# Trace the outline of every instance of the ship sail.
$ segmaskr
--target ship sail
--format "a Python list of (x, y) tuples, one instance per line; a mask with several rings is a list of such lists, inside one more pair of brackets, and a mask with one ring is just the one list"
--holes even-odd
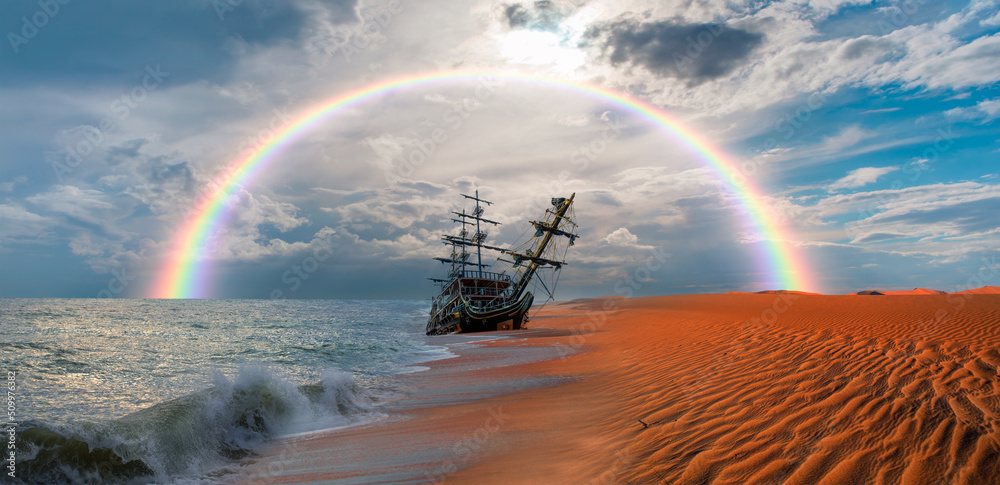
[[(450, 256), (434, 259), (451, 266), (445, 278), (428, 278), (441, 286), (441, 292), (434, 300), (426, 331), (428, 335), (494, 330), (521, 329), (527, 319), (527, 314), (534, 301), (534, 294), (527, 289), (534, 281), (552, 298), (556, 280), (547, 285), (538, 275), (540, 270), (549, 269), (557, 273), (565, 263), (565, 253), (578, 237), (572, 215), (574, 194), (567, 198), (554, 198), (540, 221), (530, 221), (535, 231), (528, 240), (519, 245), (507, 248), (485, 244), (488, 234), (485, 228), (500, 226), (499, 222), (484, 217), (486, 207), (494, 203), (480, 198), (477, 190), (474, 196), (461, 195), (475, 204), (471, 212), (452, 212), (457, 217), (450, 220), (462, 225), (457, 235), (443, 235), (442, 242), (451, 247)], [(494, 263), (483, 263), (483, 251), (499, 253)], [(560, 239), (568, 242), (560, 256), (558, 249)]]

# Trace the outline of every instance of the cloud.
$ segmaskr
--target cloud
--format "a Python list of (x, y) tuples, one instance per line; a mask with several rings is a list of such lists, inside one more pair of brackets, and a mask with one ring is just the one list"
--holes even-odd
[(997, 99), (985, 100), (978, 103), (977, 108), (986, 115), (986, 121), (991, 121), (999, 117), (1000, 117), (1000, 98)]
[(254, 195), (249, 192), (244, 192), (240, 195), (241, 199), (240, 206), (236, 213), (237, 221), (249, 227), (258, 227), (264, 225), (270, 225), (282, 232), (286, 232), (307, 223), (307, 219), (297, 217), (298, 209), (292, 203), (276, 201), (265, 195)]
[(635, 246), (638, 242), (638, 237), (632, 234), (627, 228), (621, 227), (610, 233), (602, 240), (613, 246)]
[(305, 243), (298, 241), (288, 242), (277, 237), (269, 237), (268, 234), (274, 230), (284, 233), (309, 223), (308, 219), (297, 216), (298, 208), (290, 203), (277, 201), (265, 195), (242, 190), (227, 202), (232, 215), (226, 226), (216, 228), (219, 232), (211, 236), (209, 257), (226, 261), (257, 261), (264, 257), (289, 255), (302, 248)]
[(444, 186), (425, 182), (408, 182), (402, 181), (396, 185), (375, 191), (372, 196), (357, 202), (344, 204), (334, 209), (345, 223), (376, 223), (385, 224), (390, 230), (412, 228), (415, 224), (436, 221), (449, 215), (455, 208), (456, 201), (440, 197), (448, 188)]
[(21, 239), (39, 242), (44, 231), (51, 227), (53, 221), (49, 218), (31, 212), (19, 204), (0, 204), (0, 244)]
[(958, 254), (963, 250), (970, 251), (989, 247), (991, 235), (1000, 230), (1000, 222), (995, 218), (996, 207), (1000, 206), (1000, 186), (974, 182), (942, 183), (912, 187), (835, 195), (821, 200), (813, 207), (824, 219), (834, 220), (847, 216), (847, 221), (843, 223), (844, 232), (853, 243), (866, 243), (893, 239), (912, 238), (917, 240), (895, 248), (900, 251), (920, 252), (924, 254)]
[(107, 273), (111, 268), (120, 268), (127, 264), (135, 267), (141, 259), (140, 249), (134, 242), (137, 233), (129, 229), (128, 222), (135, 210), (135, 202), (129, 198), (108, 194), (100, 190), (69, 185), (54, 185), (47, 191), (28, 196), (25, 200), (31, 204), (42, 214), (47, 215), (42, 233), (46, 244), (66, 246), (72, 254), (86, 257), (83, 261), (99, 274)]
[(987, 123), (1000, 117), (1000, 97), (994, 99), (982, 100), (973, 106), (956, 108), (946, 111), (945, 116), (950, 119), (957, 120), (975, 120), (981, 123)]
[(503, 14), (507, 21), (508, 26), (512, 28), (519, 28), (526, 27), (530, 18), (530, 15), (527, 9), (520, 4), (503, 5)]
[(868, 36), (862, 36), (845, 41), (838, 51), (838, 57), (848, 61), (853, 61), (866, 58), (874, 60), (877, 62), (885, 56), (890, 54), (893, 50), (894, 44), (890, 41), (883, 38)]
[(873, 137), (875, 133), (865, 130), (856, 124), (845, 128), (838, 134), (824, 139), (823, 148), (829, 150), (840, 150), (854, 146), (866, 139)]
[(519, 3), (513, 4), (505, 4), (501, 6), (501, 17), (510, 29), (525, 29), (555, 32), (560, 31), (560, 22), (572, 12), (572, 7), (562, 3), (554, 2), (550, 0), (539, 0), (534, 2), (532, 6), (526, 7)]
[(326, 0), (323, 4), (333, 19), (340, 22), (351, 22), (357, 19), (357, 14), (358, 0)]
[(864, 111), (863, 114), (872, 114), (889, 113), (898, 111), (903, 108), (897, 107), (890, 107), (892, 108), (873, 109)]
[(994, 84), (1000, 71), (1000, 56), (996, 55), (1000, 47), (1000, 34), (978, 37), (967, 43), (960, 42), (942, 29), (924, 27), (904, 29), (905, 33), (897, 35), (890, 34), (890, 40), (903, 43), (907, 55), (895, 63), (881, 66), (873, 71), (866, 81), (866, 84), (879, 85), (890, 83), (894, 78), (904, 83), (906, 88), (957, 89)]
[(823, 139), (824, 148), (832, 150), (839, 150), (851, 147), (875, 135), (875, 134), (856, 125), (846, 127), (839, 133), (833, 136)]
[(417, 146), (420, 139), (384, 133), (379, 135), (366, 137), (357, 143), (368, 148), (373, 152), (374, 158), (366, 158), (365, 161), (379, 170), (385, 180), (391, 183), (399, 180), (403, 177), (409, 176), (413, 169), (413, 165), (405, 163), (407, 159), (407, 155), (411, 155), (418, 150)]
[[(853, 2), (833, 2), (824, 7), (804, 6), (798, 3), (770, 2), (755, 10), (739, 11), (717, 5), (696, 17), (701, 22), (676, 14), (677, 9), (649, 9), (641, 23), (635, 19), (595, 22), (593, 30), (601, 34), (587, 42), (608, 64), (590, 64), (588, 74), (610, 85), (639, 92), (658, 105), (680, 107), (717, 116), (800, 102), (800, 95), (822, 93), (827, 95), (850, 88), (929, 91), (994, 85), (1000, 68), (1000, 56), (996, 56), (1000, 34), (984, 35), (966, 28), (987, 14), (995, 13), (981, 5), (959, 6), (960, 11), (941, 19), (907, 16), (913, 25), (895, 25), (889, 12), (879, 15), (877, 8), (861, 7), (854, 13), (858, 26), (848, 26), (849, 18), (835, 21), (836, 29), (829, 31), (830, 24), (824, 20), (834, 11)], [(666, 35), (663, 42), (656, 41), (657, 29), (645, 25), (678, 27), (720, 25), (733, 30), (738, 42), (726, 44), (721, 36), (705, 46), (700, 55), (684, 65), (689, 45), (687, 35), (700, 35), (695, 31), (679, 37)], [(618, 62), (610, 62), (615, 52), (615, 35), (608, 27), (624, 22), (626, 26), (622, 31)], [(759, 44), (738, 43), (743, 34), (759, 36)], [(892, 31), (881, 31), (879, 21), (894, 26)]]
[(75, 220), (98, 226), (105, 226), (106, 219), (102, 216), (109, 211), (115, 209), (114, 205), (106, 194), (98, 190), (90, 189), (83, 189), (75, 186), (61, 185), (54, 185), (50, 191), (29, 196), (26, 200), (44, 211), (63, 215)]
[(581, 127), (586, 126), (594, 120), (594, 116), (588, 113), (584, 114), (567, 115), (556, 118), (556, 123), (562, 126), (571, 127)]
[[(87, 6), (62, 4), (49, 25), (16, 50), (9, 48), (0, 49), (0, 61), (6, 74), (0, 78), (0, 85), (30, 85), (40, 82), (69, 84), (134, 82), (141, 80), (144, 66), (158, 64), (171, 75), (170, 83), (188, 82), (204, 79), (219, 81), (231, 78), (238, 57), (232, 47), (236, 43), (252, 47), (273, 45), (295, 39), (308, 19), (295, 2), (270, 2), (262, 0), (245, 0), (234, 6), (226, 2), (208, 2), (200, 0), (183, 0), (147, 3), (104, 1), (87, 2)], [(3, 32), (19, 32), (21, 16), (31, 17), (38, 8), (37, 3), (2, 2)], [(68, 70), (73, 70), (73, 77), (63, 76)]]
[(859, 244), (884, 242), (885, 241), (912, 237), (906, 234), (876, 232), (868, 233), (860, 235), (852, 240), (852, 243)]
[(16, 185), (21, 184), (25, 184), (28, 179), (24, 176), (19, 176), (10, 181), (0, 183), (0, 192), (12, 192)]
[[(64, 183), (80, 190), (92, 190), (116, 197), (127, 196), (127, 201), (119, 200), (113, 202), (126, 214), (135, 209), (136, 201), (155, 215), (173, 214), (191, 207), (192, 201), (204, 184), (195, 166), (176, 151), (155, 142), (155, 137), (131, 137), (121, 133), (105, 135), (103, 143), (86, 156), (81, 158), (72, 171), (64, 175)], [(77, 128), (58, 133), (55, 140), (56, 146), (67, 146)], [(65, 149), (49, 154), (50, 160), (61, 162), (67, 160)]]
[(981, 21), (981, 25), (990, 26), (996, 26), (1000, 25), (1000, 10), (996, 14), (989, 18)]
[(614, 22), (594, 25), (586, 33), (587, 42), (600, 46), (603, 54), (613, 66), (626, 65), (642, 67), (659, 76), (689, 80), (695, 84), (727, 75), (746, 61), (752, 51), (763, 42), (764, 35), (717, 23), (683, 24), (667, 20), (640, 22), (636, 20), (621, 20)]
[(842, 189), (857, 188), (875, 182), (881, 176), (894, 171), (899, 170), (899, 167), (864, 167), (853, 170), (846, 176), (836, 181), (827, 187), (827, 192), (834, 192)]

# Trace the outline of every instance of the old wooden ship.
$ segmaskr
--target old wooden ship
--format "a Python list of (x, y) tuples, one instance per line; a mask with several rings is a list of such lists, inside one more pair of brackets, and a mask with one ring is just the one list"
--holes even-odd
[[(429, 278), (441, 287), (440, 293), (433, 300), (431, 313), (426, 329), (428, 336), (454, 333), (519, 329), (526, 323), (528, 312), (534, 301), (534, 296), (529, 287), (533, 281), (552, 298), (557, 277), (547, 284), (539, 273), (550, 270), (555, 275), (565, 263), (565, 253), (578, 237), (572, 211), (575, 193), (568, 198), (551, 198), (551, 205), (538, 221), (530, 221), (535, 233), (520, 244), (507, 248), (486, 244), (487, 234), (486, 228), (501, 224), (484, 217), (485, 207), (494, 203), (480, 198), (478, 189), (473, 196), (461, 194), (474, 203), (471, 213), (455, 211), (453, 221), (461, 225), (457, 235), (444, 235), (442, 241), (451, 248), (449, 257), (433, 258), (449, 266), (447, 278)], [(494, 262), (488, 262), (491, 252), (498, 255)], [(484, 264), (484, 251), (488, 260)]]

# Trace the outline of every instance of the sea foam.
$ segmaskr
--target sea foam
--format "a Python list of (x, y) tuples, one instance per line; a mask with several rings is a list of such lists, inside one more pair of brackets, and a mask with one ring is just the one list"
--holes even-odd
[(233, 378), (217, 371), (210, 388), (176, 399), (160, 403), (107, 423), (85, 422), (58, 425), (39, 421), (24, 422), (18, 432), (18, 475), (28, 483), (135, 483), (162, 482), (182, 477), (195, 477), (232, 464), (257, 452), (268, 442), (278, 437), (348, 425), (374, 418), (370, 400), (355, 382), (351, 374), (337, 369), (328, 369), (320, 382), (302, 385), (266, 366), (244, 365)]

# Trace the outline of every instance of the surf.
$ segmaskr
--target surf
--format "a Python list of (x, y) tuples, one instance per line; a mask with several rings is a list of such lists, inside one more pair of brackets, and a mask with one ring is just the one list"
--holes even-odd
[(85, 421), (62, 424), (33, 420), (22, 423), (18, 430), (16, 447), (21, 483), (136, 483), (161, 482), (183, 477), (195, 477), (231, 466), (254, 456), (272, 440), (296, 433), (346, 426), (374, 419), (378, 416), (371, 398), (350, 373), (337, 369), (328, 369), (317, 383), (299, 384), (289, 376), (262, 365), (245, 365), (232, 378), (218, 371), (213, 374), (213, 386), (175, 399), (163, 402), (107, 422)]

